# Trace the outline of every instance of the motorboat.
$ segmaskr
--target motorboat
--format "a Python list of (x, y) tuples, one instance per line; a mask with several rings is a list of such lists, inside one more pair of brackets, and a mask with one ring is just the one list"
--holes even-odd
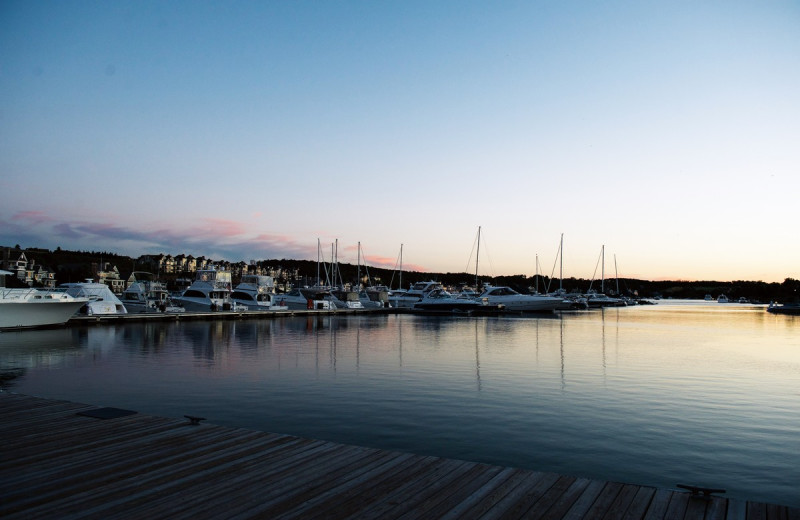
[(771, 313), (778, 314), (796, 315), (800, 315), (800, 302), (793, 302), (781, 304), (774, 302), (770, 302), (769, 306), (767, 307), (767, 311)]
[(451, 314), (455, 313), (482, 314), (487, 314), (498, 313), (503, 310), (503, 305), (491, 304), (485, 300), (478, 300), (462, 298), (458, 298), (442, 288), (438, 288), (430, 291), (419, 301), (413, 304), (413, 310), (435, 313), (442, 313)]
[(133, 281), (130, 286), (123, 291), (120, 299), (125, 306), (129, 313), (134, 313), (185, 312), (184, 308), (176, 305), (172, 302), (169, 293), (166, 288), (161, 282), (157, 281), (152, 273), (142, 272), (133, 272)]
[(415, 303), (419, 302), (429, 293), (434, 290), (442, 288), (442, 283), (434, 281), (425, 281), (412, 284), (407, 291), (399, 290), (393, 290), (389, 296), (389, 301), (392, 306), (398, 308), (413, 308)]
[(360, 302), (364, 308), (387, 308), (391, 307), (390, 300), (390, 291), (384, 286), (375, 286), (362, 289), (358, 294)]
[(588, 309), (587, 299), (582, 295), (578, 293), (568, 293), (563, 289), (558, 289), (555, 291), (548, 294), (550, 297), (554, 297), (561, 300), (559, 304), (557, 305), (555, 310), (561, 311), (570, 310), (583, 310)]
[(591, 292), (586, 295), (587, 304), (590, 308), (594, 308), (614, 306), (626, 306), (625, 301), (619, 298), (610, 297), (603, 293)]
[(484, 299), (490, 304), (498, 305), (502, 304), (506, 311), (517, 312), (553, 312), (563, 302), (563, 298), (549, 296), (538, 294), (522, 294), (507, 286), (495, 286), (487, 285), (478, 297), (480, 299)]
[[(33, 288), (6, 288), (3, 283), (0, 287), (0, 330), (4, 330), (45, 327), (63, 325), (89, 300), (85, 297), (74, 297), (62, 291), (44, 290)], [(0, 279), (14, 274), (8, 271), (0, 271)]]
[(717, 299), (717, 302), (720, 303), (729, 303), (729, 301), (728, 297), (724, 294), (720, 294)]
[(111, 291), (108, 285), (101, 283), (96, 283), (88, 280), (85, 282), (69, 283), (61, 284), (58, 288), (74, 298), (87, 298), (87, 302), (79, 311), (79, 313), (91, 316), (96, 315), (123, 315), (128, 313), (126, 308), (122, 301)]
[(288, 310), (285, 305), (279, 305), (276, 301), (276, 295), (274, 291), (274, 282), (272, 276), (254, 275), (243, 275), (240, 282), (231, 293), (231, 300), (237, 304), (244, 306), (251, 311), (275, 311)]
[(346, 309), (363, 309), (364, 307), (360, 299), (358, 292), (353, 291), (340, 288), (331, 290), (331, 293), (334, 298), (334, 302), (337, 308)]
[(231, 298), (231, 273), (226, 271), (220, 271), (213, 269), (197, 270), (195, 281), (176, 299), (174, 300), (188, 311), (198, 312), (224, 310), (247, 310), (243, 308), (237, 308)]
[(403, 289), (397, 289), (389, 291), (388, 298), (389, 304), (394, 308), (412, 308), (414, 303), (420, 301), (419, 297), (415, 295), (408, 295), (408, 291)]
[(290, 310), (333, 310), (337, 308), (336, 299), (328, 289), (319, 287), (306, 287), (302, 288), (293, 288), (288, 292), (274, 295), (274, 301), (275, 305), (284, 307)]

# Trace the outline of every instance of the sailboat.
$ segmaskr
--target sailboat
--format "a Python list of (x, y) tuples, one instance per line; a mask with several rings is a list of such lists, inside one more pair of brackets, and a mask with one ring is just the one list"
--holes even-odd
[(420, 300), (427, 287), (431, 287), (435, 285), (441, 285), (436, 282), (422, 282), (413, 286), (409, 290), (403, 289), (402, 283), (403, 263), (403, 244), (401, 243), (399, 255), (399, 281), (397, 289), (391, 289), (392, 284), (390, 281), (389, 300), (390, 305), (395, 308), (412, 308), (414, 304)]
[[(598, 259), (598, 263), (602, 262), (601, 273), (601, 290), (599, 293), (592, 290), (591, 286), (594, 280), (594, 275), (588, 291), (586, 297), (589, 307), (593, 308), (611, 306), (625, 306), (625, 303), (622, 299), (609, 297), (604, 292), (604, 244), (601, 248), (600, 258)], [(597, 265), (594, 273), (596, 274)]]
[(367, 287), (361, 287), (361, 276), (360, 272), (362, 252), (361, 244), (359, 241), (358, 248), (357, 279), (359, 284), (358, 297), (361, 303), (364, 308), (387, 308), (391, 306), (389, 300), (389, 292), (388, 288), (382, 285), (373, 285), (369, 273), (365, 258), (364, 264), (367, 281)]
[(556, 310), (581, 310), (589, 308), (587, 301), (584, 296), (576, 294), (568, 294), (563, 287), (563, 254), (564, 234), (561, 232), (560, 242), (556, 257), (559, 267), (559, 288), (551, 293), (549, 290), (556, 264), (554, 263), (553, 269), (546, 291), (549, 296), (557, 297), (561, 299), (561, 303), (557, 306)]

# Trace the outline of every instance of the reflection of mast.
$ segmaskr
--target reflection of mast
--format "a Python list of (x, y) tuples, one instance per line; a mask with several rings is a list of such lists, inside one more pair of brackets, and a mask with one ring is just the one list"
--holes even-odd
[(399, 319), (399, 315), (395, 315), (395, 320), (398, 324), (398, 328), (399, 362), (399, 366), (401, 367), (403, 366), (402, 347), (403, 344), (402, 339), (402, 323)]
[(564, 343), (564, 320), (562, 315), (560, 322), (560, 346), (561, 368), (561, 381), (562, 393), (565, 389), (565, 366)]
[(476, 319), (475, 324), (475, 343), (476, 365), (476, 375), (477, 387), (478, 391), (481, 391), (480, 363), (479, 358), (478, 330), (478, 322)]
[(607, 377), (606, 354), (606, 347), (605, 324), (605, 314), (606, 308), (601, 306), (601, 317), (602, 351), (602, 357), (603, 377), (604, 385), (607, 381)]

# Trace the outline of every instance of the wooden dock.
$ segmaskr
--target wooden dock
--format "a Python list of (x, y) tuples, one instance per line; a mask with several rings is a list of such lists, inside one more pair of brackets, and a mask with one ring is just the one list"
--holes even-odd
[(270, 433), (224, 427), (185, 419), (160, 418), (126, 411), (0, 392), (0, 431), (2, 435), (0, 466), (0, 518), (171, 518), (268, 518), (272, 519), (351, 518), (368, 519), (415, 518), (686, 519), (800, 520), (800, 509), (717, 497), (696, 497), (687, 492), (581, 478), (346, 445)]

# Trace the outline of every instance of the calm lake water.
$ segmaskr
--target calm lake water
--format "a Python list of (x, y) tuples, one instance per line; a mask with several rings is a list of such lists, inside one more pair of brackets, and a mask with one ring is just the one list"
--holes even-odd
[(213, 423), (290, 434), (346, 443), (669, 488), (681, 483), (726, 488), (729, 496), (800, 506), (800, 318), (767, 314), (763, 306), (663, 301), (657, 305), (599, 310), (550, 316), (459, 318), (404, 315), (287, 318), (228, 322), (198, 322), (127, 325), (0, 333), (0, 366), (4, 390), (37, 396), (131, 409), (160, 416), (200, 415)]

